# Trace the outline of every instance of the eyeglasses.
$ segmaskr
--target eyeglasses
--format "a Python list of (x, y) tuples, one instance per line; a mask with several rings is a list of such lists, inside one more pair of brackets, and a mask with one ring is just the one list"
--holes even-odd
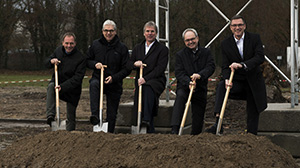
[(197, 38), (195, 37), (193, 38), (183, 40), (186, 42), (193, 41)]
[(241, 27), (245, 25), (243, 24), (234, 24), (230, 26), (234, 27)]
[(102, 31), (106, 33), (110, 32), (111, 33), (115, 31), (116, 30), (110, 29), (112, 30), (105, 29)]

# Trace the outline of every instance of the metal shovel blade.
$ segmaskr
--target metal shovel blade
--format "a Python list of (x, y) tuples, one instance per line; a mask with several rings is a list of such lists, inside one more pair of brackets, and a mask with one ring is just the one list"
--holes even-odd
[(146, 134), (147, 132), (147, 128), (143, 126), (140, 127), (140, 128), (137, 126), (132, 126), (131, 129), (131, 134)]
[(61, 120), (63, 121), (56, 120), (58, 121), (52, 121), (51, 123), (51, 127), (52, 131), (62, 130), (66, 130), (66, 120)]
[(102, 123), (96, 124), (98, 125), (93, 126), (93, 132), (102, 132), (100, 131), (107, 133), (108, 129), (108, 122), (103, 122), (105, 123), (100, 124)]

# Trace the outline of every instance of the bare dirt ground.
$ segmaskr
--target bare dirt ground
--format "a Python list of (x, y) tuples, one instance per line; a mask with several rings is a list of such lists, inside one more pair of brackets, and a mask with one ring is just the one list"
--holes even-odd
[[(92, 126), (88, 124), (78, 124), (76, 131), (71, 132), (63, 131), (51, 132), (49, 126), (43, 123), (33, 126), (29, 124), (21, 124), (11, 127), (9, 122), (0, 122), (1, 145), (0, 158), (0, 167), (226, 167), (297, 167), (296, 162), (288, 152), (281, 148), (275, 145), (266, 138), (245, 134), (245, 102), (229, 100), (226, 110), (226, 115), (224, 119), (224, 123), (225, 129), (224, 136), (217, 136), (205, 133), (197, 136), (184, 135), (184, 136), (156, 134), (142, 135), (95, 133), (92, 132)], [(32, 87), (0, 87), (0, 119), (45, 119), (45, 108), (46, 88)], [(77, 119), (88, 120), (90, 114), (89, 101), (89, 92), (84, 88), (77, 111)], [(208, 98), (206, 117), (205, 122), (214, 122), (213, 112), (214, 102), (214, 96), (212, 93)], [(133, 90), (125, 90), (120, 102), (127, 102), (133, 100)], [(61, 112), (65, 111), (65, 103), (61, 102)], [(270, 95), (275, 95), (274, 91), (267, 94)], [(171, 100), (175, 97), (171, 95)], [(270, 97), (268, 101), (273, 101)]]

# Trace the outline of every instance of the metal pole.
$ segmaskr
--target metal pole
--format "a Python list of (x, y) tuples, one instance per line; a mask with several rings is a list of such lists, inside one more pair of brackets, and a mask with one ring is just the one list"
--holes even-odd
[[(207, 1), (221, 16), (228, 22), (214, 37), (205, 47), (206, 48), (208, 48), (219, 35), (229, 26), (230, 22), (230, 20), (215, 6), (211, 1), (207, 0)], [(238, 11), (236, 15), (239, 15), (252, 1), (253, 0), (249, 0), (244, 6), (244, 7), (239, 10), (241, 11)]]
[(291, 54), (290, 52), (291, 56), (291, 108), (294, 108), (295, 102), (294, 98), (295, 92), (294, 83), (295, 85), (295, 77), (294, 64), (295, 58), (294, 53), (295, 49), (294, 40), (295, 36), (294, 29), (295, 18), (294, 17), (294, 0), (291, 0), (291, 12), (290, 10), (291, 18), (291, 25), (290, 23), (291, 29)]
[(291, 85), (291, 80), (276, 66), (265, 54), (265, 59), (270, 63), (272, 67), (280, 73)]
[[(165, 32), (167, 43), (166, 41), (166, 45), (169, 49), (169, 0), (166, 0), (166, 4), (167, 8), (165, 12)], [(167, 86), (169, 83), (170, 74), (169, 71), (170, 57), (170, 53), (168, 56), (168, 61), (166, 73), (167, 78), (166, 87), (166, 102), (169, 102), (170, 97), (169, 90)]]
[(295, 41), (294, 39), (295, 45), (294, 44), (295, 50), (295, 67), (294, 65), (295, 71), (295, 105), (298, 105), (299, 101), (298, 94), (299, 90), (299, 86), (297, 81), (298, 81), (299, 70), (297, 69), (299, 68), (298, 61), (298, 0), (296, 0), (294, 5), (295, 5), (294, 11), (295, 17)]
[(157, 35), (157, 37), (156, 37), (159, 42), (159, 0), (155, 0), (155, 22), (158, 28)]

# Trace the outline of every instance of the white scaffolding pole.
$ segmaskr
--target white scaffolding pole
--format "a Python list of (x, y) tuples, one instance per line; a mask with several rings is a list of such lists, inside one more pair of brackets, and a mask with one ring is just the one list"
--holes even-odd
[(291, 9), (290, 13), (291, 15), (291, 49), (290, 53), (291, 59), (291, 108), (294, 108), (295, 105), (298, 105), (298, 67), (297, 63), (298, 55), (298, 0), (291, 0), (291, 5), (290, 3)]
[[(157, 36), (157, 40), (165, 42), (165, 44), (169, 49), (169, 0), (164, 0), (164, 6), (163, 6), (159, 4), (159, 0), (155, 0), (155, 21), (158, 28)], [(165, 38), (160, 38), (160, 32), (159, 34), (160, 29), (159, 14), (160, 9), (163, 9), (165, 12)], [(166, 84), (166, 100), (168, 103), (170, 98), (169, 93), (169, 77), (170, 79), (169, 71), (169, 67), (170, 57), (168, 54), (169, 59), (168, 60), (167, 69), (166, 67), (165, 74), (167, 79)]]

